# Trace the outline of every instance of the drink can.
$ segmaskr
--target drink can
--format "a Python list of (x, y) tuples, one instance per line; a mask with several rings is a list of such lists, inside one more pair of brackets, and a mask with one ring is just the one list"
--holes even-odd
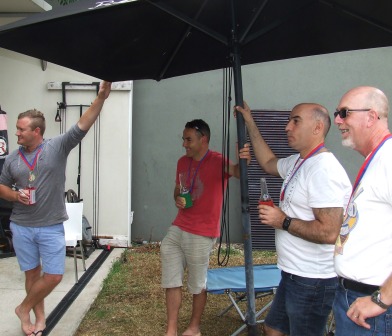
[(34, 187), (28, 187), (24, 189), (25, 194), (29, 197), (29, 205), (32, 205), (36, 203), (36, 188)]

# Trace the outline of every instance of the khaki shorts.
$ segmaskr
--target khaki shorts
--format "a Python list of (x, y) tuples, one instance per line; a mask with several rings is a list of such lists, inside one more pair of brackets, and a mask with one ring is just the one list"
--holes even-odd
[(188, 269), (188, 289), (191, 294), (200, 294), (206, 287), (207, 275), (207, 271), (209, 264), (209, 258), (217, 238), (206, 237), (193, 234), (184, 231), (173, 224), (168, 230), (167, 234), (161, 243), (162, 288), (174, 288), (183, 286), (183, 282), (185, 269)]

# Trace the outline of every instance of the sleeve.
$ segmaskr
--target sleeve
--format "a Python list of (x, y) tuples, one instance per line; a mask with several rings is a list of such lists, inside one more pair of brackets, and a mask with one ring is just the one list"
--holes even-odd
[(299, 154), (295, 154), (288, 157), (278, 159), (277, 164), (277, 169), (279, 174), (282, 179), (285, 179), (294, 166), (296, 161), (299, 159)]
[(10, 171), (10, 165), (12, 160), (10, 156), (7, 156), (4, 162), (3, 168), (0, 177), (0, 184), (5, 185), (11, 187), (13, 183), (13, 179), (11, 174)]
[[(64, 152), (67, 154), (81, 142), (87, 133), (87, 131), (83, 131), (75, 124), (65, 133), (60, 135), (60, 136), (55, 137), (51, 140), (54, 147), (58, 146), (62, 148), (63, 148)], [(57, 145), (54, 144), (57, 143)]]
[(336, 161), (330, 160), (328, 161), (324, 160), (314, 165), (313, 169), (309, 173), (307, 177), (308, 181), (308, 198), (309, 206), (313, 208), (344, 207), (351, 190), (350, 185), (351, 185), (348, 177), (343, 168)]

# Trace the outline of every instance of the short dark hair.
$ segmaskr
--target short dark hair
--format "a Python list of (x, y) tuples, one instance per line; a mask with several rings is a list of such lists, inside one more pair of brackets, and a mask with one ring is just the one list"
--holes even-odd
[(185, 128), (195, 129), (201, 136), (206, 136), (209, 143), (210, 139), (210, 130), (209, 126), (206, 122), (201, 119), (195, 119), (191, 121), (186, 123)]
[(20, 113), (18, 116), (18, 120), (23, 118), (27, 118), (31, 119), (30, 126), (30, 127), (33, 131), (36, 127), (40, 128), (41, 134), (43, 137), (46, 128), (46, 124), (44, 114), (36, 109), (32, 109), (25, 112)]

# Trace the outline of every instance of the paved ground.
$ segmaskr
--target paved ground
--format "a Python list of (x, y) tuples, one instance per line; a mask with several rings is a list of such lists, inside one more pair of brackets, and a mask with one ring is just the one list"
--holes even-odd
[[(20, 271), (17, 262), (16, 257), (0, 258), (0, 335), (16, 336), (20, 336), (24, 335), (20, 327), (20, 322), (14, 312), (15, 307), (22, 301), (25, 295), (24, 286), (24, 273)], [(50, 333), (50, 336), (72, 336), (77, 329), (81, 320), (100, 291), (103, 281), (106, 277), (110, 269), (113, 262), (120, 256), (123, 251), (121, 248), (116, 248), (110, 253), (108, 257), (76, 299)], [(63, 280), (47, 298), (45, 301), (46, 305), (46, 316), (50, 314), (75, 284), (75, 279), (73, 258), (67, 256), (66, 261), (66, 270)], [(93, 263), (103, 250), (95, 250), (86, 261), (87, 269)], [(82, 264), (82, 260), (78, 260), (79, 277), (83, 275)]]

